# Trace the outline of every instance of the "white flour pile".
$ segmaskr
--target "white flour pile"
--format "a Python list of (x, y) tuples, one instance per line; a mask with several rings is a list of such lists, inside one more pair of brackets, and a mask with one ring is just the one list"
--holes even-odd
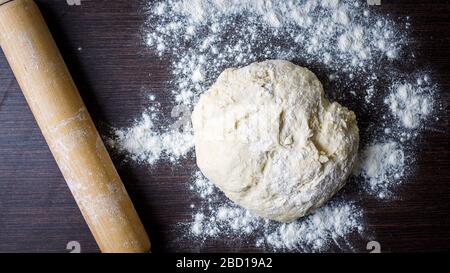
[[(385, 15), (374, 14), (364, 1), (314, 0), (301, 1), (249, 0), (171, 0), (150, 3), (146, 7), (148, 18), (144, 28), (144, 39), (147, 47), (169, 62), (172, 73), (165, 96), (172, 98), (174, 109), (170, 116), (156, 108), (149, 109), (130, 128), (118, 129), (110, 144), (136, 161), (149, 166), (160, 160), (168, 160), (177, 165), (179, 159), (193, 154), (192, 130), (189, 123), (190, 113), (195, 102), (225, 68), (243, 66), (255, 61), (270, 59), (285, 59), (310, 68), (319, 75), (330, 98), (339, 101), (369, 121), (368, 126), (361, 127), (362, 143), (360, 161), (355, 171), (356, 181), (363, 186), (361, 194), (368, 194), (378, 198), (393, 198), (398, 185), (405, 181), (411, 171), (409, 163), (414, 161), (415, 139), (427, 127), (436, 105), (434, 98), (435, 84), (419, 70), (414, 78), (412, 73), (393, 73), (398, 63), (413, 62), (414, 58), (408, 45), (408, 17), (396, 23)], [(195, 175), (189, 183), (192, 190), (202, 201), (191, 205), (193, 216), (187, 235), (199, 241), (230, 236), (248, 238), (247, 243), (271, 250), (325, 251), (333, 245), (341, 246), (340, 242), (344, 242), (343, 249), (352, 250), (345, 238), (356, 232), (362, 236), (364, 211), (345, 193), (310, 216), (289, 224), (282, 224), (256, 218), (224, 198), (219, 191), (196, 170), (192, 170)], [(164, 128), (155, 128), (155, 120), (167, 121)]]
[(405, 172), (405, 158), (403, 150), (399, 147), (398, 143), (391, 141), (392, 142), (381, 143), (377, 143), (366, 148), (360, 156), (361, 162), (360, 170), (361, 174), (367, 182), (366, 188), (369, 192), (374, 193), (380, 198), (384, 198), (391, 194), (390, 192), (401, 180)]
[(195, 238), (203, 240), (210, 238), (231, 238), (256, 236), (255, 246), (269, 249), (294, 250), (313, 252), (317, 252), (335, 242), (341, 241), (342, 244), (346, 245), (345, 235), (363, 232), (362, 217), (361, 209), (349, 201), (336, 200), (318, 210), (313, 214), (299, 221), (286, 224), (277, 223), (254, 216), (246, 210), (235, 205), (230, 201), (222, 198), (213, 184), (209, 181), (199, 171), (194, 174), (190, 188), (193, 192), (200, 195), (201, 203), (191, 205), (196, 211), (193, 216), (193, 221), (190, 232)]
[(115, 131), (115, 139), (112, 139), (109, 143), (111, 147), (123, 151), (128, 151), (130, 158), (140, 163), (153, 164), (163, 156), (169, 157), (170, 161), (174, 161), (183, 156), (193, 148), (193, 135), (191, 130), (187, 129), (183, 132), (176, 130), (167, 130), (164, 132), (157, 131), (152, 120), (156, 120), (157, 119), (156, 115), (145, 112), (132, 128)]
[(378, 63), (383, 59), (393, 59), (399, 56), (402, 45), (407, 42), (405, 35), (395, 30), (394, 25), (390, 20), (373, 16), (357, 2), (349, 1), (286, 1), (264, 0), (257, 1), (191, 0), (178, 1), (172, 0), (149, 5), (148, 31), (145, 38), (148, 46), (154, 49), (160, 54), (170, 54), (175, 61), (172, 65), (174, 78), (172, 83), (175, 100), (180, 103), (191, 105), (195, 100), (225, 68), (232, 66), (241, 66), (257, 60), (272, 59), (299, 59), (306, 65), (319, 65), (326, 69), (331, 78), (354, 78), (356, 73), (365, 75), (373, 80), (367, 83), (368, 87), (378, 79), (373, 75)]
[(428, 77), (426, 77), (419, 78), (415, 84), (408, 83), (396, 85), (394, 86), (391, 94), (386, 98), (385, 102), (389, 107), (392, 113), (401, 123), (406, 129), (417, 129), (432, 111), (433, 103), (431, 94), (434, 90), (427, 85)]

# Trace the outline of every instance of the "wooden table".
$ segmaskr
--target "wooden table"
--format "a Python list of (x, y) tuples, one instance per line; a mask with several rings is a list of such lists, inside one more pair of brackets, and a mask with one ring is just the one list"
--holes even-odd
[[(164, 99), (165, 83), (168, 79), (169, 63), (142, 45), (140, 32), (145, 16), (142, 11), (142, 1), (81, 0), (82, 6), (71, 6), (60, 0), (40, 0), (39, 4), (94, 120), (101, 134), (108, 135), (111, 127), (129, 126), (132, 120), (140, 115), (149, 102), (144, 99), (147, 90), (153, 90), (163, 107), (171, 103)], [(382, 0), (382, 6), (372, 8), (396, 16), (411, 16), (414, 41), (412, 47), (417, 53), (417, 63), (421, 66), (429, 65), (432, 69), (431, 76), (441, 87), (439, 97), (444, 103), (439, 122), (420, 137), (415, 173), (411, 175), (399, 190), (399, 199), (387, 203), (369, 197), (361, 201), (366, 211), (366, 227), (372, 238), (380, 242), (384, 252), (450, 250), (450, 147), (448, 102), (450, 95), (450, 1), (392, 1)], [(79, 241), (82, 252), (98, 252), (97, 247), (53, 159), (24, 99), (4, 56), (0, 53), (0, 252), (69, 252), (66, 248), (68, 241)], [(209, 251), (259, 251), (251, 245), (239, 248), (228, 246), (221, 241), (209, 240), (204, 245), (184, 238), (172, 228), (182, 221), (189, 221), (192, 217), (189, 205), (193, 199), (186, 186), (189, 175), (195, 164), (192, 159), (185, 160), (182, 167), (173, 167), (168, 164), (160, 163), (151, 169), (131, 163), (123, 163), (123, 159), (115, 156), (114, 161), (151, 238), (154, 252)], [(367, 238), (357, 237), (352, 242), (356, 251), (366, 251)]]

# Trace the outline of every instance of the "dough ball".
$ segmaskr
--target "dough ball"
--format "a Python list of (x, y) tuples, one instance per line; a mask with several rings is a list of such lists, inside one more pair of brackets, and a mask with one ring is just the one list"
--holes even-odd
[(203, 174), (222, 190), (228, 198), (256, 215), (266, 218), (284, 222), (291, 221), (301, 217), (322, 205), (344, 186), (354, 164), (359, 144), (359, 136), (355, 113), (337, 103), (330, 103), (324, 96), (323, 87), (315, 75), (307, 69), (282, 60), (269, 60), (237, 69), (233, 68), (225, 70), (207, 92), (202, 95), (192, 114), (197, 162)]

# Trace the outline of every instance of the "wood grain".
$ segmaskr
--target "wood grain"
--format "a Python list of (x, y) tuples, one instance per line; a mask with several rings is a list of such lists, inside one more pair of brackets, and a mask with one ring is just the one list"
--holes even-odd
[[(416, 170), (399, 189), (399, 200), (383, 202), (353, 193), (365, 209), (368, 237), (355, 236), (352, 240), (355, 251), (364, 251), (368, 240), (372, 238), (380, 242), (385, 252), (450, 250), (450, 160), (449, 113), (448, 108), (450, 84), (450, 3), (446, 1), (382, 1), (382, 6), (372, 8), (381, 13), (389, 13), (392, 17), (411, 16), (413, 41), (411, 46), (417, 54), (417, 67), (430, 68), (430, 75), (440, 86), (440, 99), (444, 104), (439, 121), (419, 139), (417, 159), (413, 164)], [(140, 33), (145, 16), (142, 10), (143, 1), (82, 0), (82, 6), (68, 6), (64, 1), (52, 0), (38, 2), (91, 115), (102, 135), (108, 135), (110, 127), (128, 126), (133, 119), (139, 116), (148, 103), (144, 98), (146, 90), (151, 90), (163, 107), (171, 104), (166, 94), (166, 83), (169, 78), (169, 61), (142, 46)], [(0, 252), (68, 252), (65, 245), (72, 240), (80, 242), (82, 252), (98, 252), (97, 247), (52, 157), (5, 59), (0, 52)], [(251, 245), (238, 248), (227, 245), (223, 240), (210, 240), (203, 244), (185, 238), (174, 228), (179, 222), (191, 220), (190, 204), (195, 201), (185, 186), (195, 163), (192, 158), (185, 160), (180, 168), (161, 163), (151, 169), (131, 163), (123, 163), (122, 157), (114, 156), (114, 161), (137, 210), (151, 237), (154, 252), (210, 251), (214, 252), (261, 251)], [(360, 123), (368, 122), (362, 117)]]
[(150, 243), (148, 237), (100, 136), (77, 89), (39, 9), (33, 0), (14, 0), (0, 6), (0, 45), (40, 129), (81, 211), (98, 245), (102, 252), (116, 252), (146, 253), (150, 251)]

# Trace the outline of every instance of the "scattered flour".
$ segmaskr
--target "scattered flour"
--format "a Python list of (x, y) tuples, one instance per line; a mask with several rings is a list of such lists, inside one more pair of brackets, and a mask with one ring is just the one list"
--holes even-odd
[(152, 115), (143, 112), (141, 119), (132, 127), (127, 129), (121, 129), (115, 130), (115, 137), (109, 141), (110, 146), (121, 151), (127, 151), (132, 159), (138, 162), (144, 162), (148, 164), (153, 164), (159, 159), (162, 151), (161, 138), (154, 130), (154, 125), (152, 121)]
[(411, 84), (412, 83), (399, 84), (394, 86), (391, 94), (386, 98), (385, 102), (389, 107), (392, 113), (402, 124), (404, 128), (411, 129), (417, 129), (432, 111), (433, 105), (432, 92), (431, 94), (432, 88), (423, 84), (427, 81), (427, 77), (417, 79), (417, 83)]
[[(404, 147), (414, 144), (415, 137), (433, 112), (434, 103), (431, 80), (425, 76), (412, 80), (409, 73), (397, 73), (394, 78), (389, 71), (396, 69), (396, 61), (406, 62), (411, 58), (408, 35), (409, 17), (395, 22), (386, 15), (381, 15), (372, 11), (365, 1), (335, 0), (288, 0), (284, 1), (268, 0), (168, 0), (159, 2), (149, 1), (145, 8), (148, 18), (144, 27), (144, 42), (154, 53), (169, 61), (172, 74), (165, 96), (172, 99), (174, 109), (183, 108), (185, 113), (173, 124), (168, 123), (157, 129), (153, 123), (160, 118), (165, 121), (170, 119), (157, 107), (150, 108), (129, 128), (117, 129), (109, 144), (120, 151), (126, 152), (132, 159), (151, 166), (161, 159), (167, 159), (175, 164), (190, 153), (193, 147), (192, 129), (187, 118), (195, 102), (225, 68), (243, 66), (255, 61), (270, 59), (285, 59), (310, 68), (319, 75), (328, 75), (327, 95), (333, 100), (360, 101), (366, 111), (382, 112), (386, 110), (377, 103), (384, 100), (389, 110), (384, 119), (368, 120), (369, 124), (361, 134), (367, 137), (362, 143), (373, 143), (361, 148), (360, 163), (357, 173), (365, 191), (377, 197), (386, 199), (406, 177), (408, 168), (406, 158), (413, 158), (414, 154)], [(283, 224), (258, 218), (231, 203), (206, 179), (197, 170), (193, 170), (191, 188), (193, 195), (199, 199), (191, 204), (193, 215), (187, 235), (201, 242), (209, 238), (240, 237), (248, 238), (247, 243), (274, 250), (301, 251), (324, 251), (335, 245), (342, 247), (338, 242), (346, 242), (346, 237), (353, 232), (362, 233), (364, 229), (363, 210), (344, 193), (311, 215), (288, 224)], [(380, 82), (391, 89), (379, 89)], [(349, 104), (353, 111), (358, 106)]]
[[(351, 203), (333, 203), (320, 208), (313, 214), (300, 221), (280, 225), (271, 233), (265, 235), (266, 244), (278, 249), (309, 251), (315, 252), (329, 246), (330, 242), (334, 242), (339, 246), (339, 241), (344, 241), (347, 235), (356, 232), (361, 233), (364, 229), (361, 222), (362, 212)], [(258, 243), (262, 243), (260, 240)]]
[(365, 186), (367, 191), (380, 198), (385, 198), (390, 196), (393, 189), (395, 187), (400, 183), (405, 171), (405, 155), (399, 144), (393, 141), (383, 143), (378, 143), (369, 146), (362, 152), (359, 170), (360, 173), (364, 178), (367, 183)]
[(263, 0), (259, 1), (247, 0), (170, 0), (158, 3), (150, 3), (147, 8), (148, 16), (145, 39), (146, 44), (162, 56), (167, 53), (171, 54), (173, 74), (173, 95), (178, 98), (182, 94), (189, 94), (176, 102), (191, 105), (197, 98), (225, 68), (245, 65), (257, 60), (270, 59), (299, 60), (306, 65), (324, 69), (327, 73), (340, 75), (344, 80), (350, 75), (357, 73), (370, 78), (375, 71), (380, 62), (397, 58), (408, 41), (405, 34), (396, 30), (396, 26), (390, 19), (379, 16), (371, 16), (367, 6), (357, 1), (331, 1), (325, 0), (289, 1)]
[(179, 159), (186, 156), (192, 149), (194, 140), (192, 132), (188, 130), (182, 132), (178, 130), (171, 130), (162, 133), (156, 129), (153, 122), (156, 118), (156, 114), (151, 114), (144, 112), (139, 120), (131, 128), (121, 129), (116, 129), (114, 132), (114, 136), (109, 140), (109, 144), (111, 147), (120, 151), (126, 151), (131, 159), (139, 163), (145, 163), (151, 165), (157, 162), (163, 154), (167, 156), (171, 162), (175, 162)]
[[(353, 233), (361, 234), (364, 230), (362, 222), (362, 210), (349, 201), (333, 201), (317, 210), (315, 213), (294, 222), (281, 224), (255, 216), (248, 211), (237, 206), (230, 201), (220, 198), (218, 190), (198, 171), (190, 189), (201, 196), (204, 203), (200, 211), (194, 212), (193, 219), (189, 232), (194, 238), (205, 240), (209, 238), (228, 237), (233, 238), (250, 239), (256, 235), (255, 245), (270, 250), (303, 251), (316, 252), (330, 246), (330, 242), (349, 244), (345, 240), (346, 235)], [(193, 210), (197, 207), (193, 205)]]

